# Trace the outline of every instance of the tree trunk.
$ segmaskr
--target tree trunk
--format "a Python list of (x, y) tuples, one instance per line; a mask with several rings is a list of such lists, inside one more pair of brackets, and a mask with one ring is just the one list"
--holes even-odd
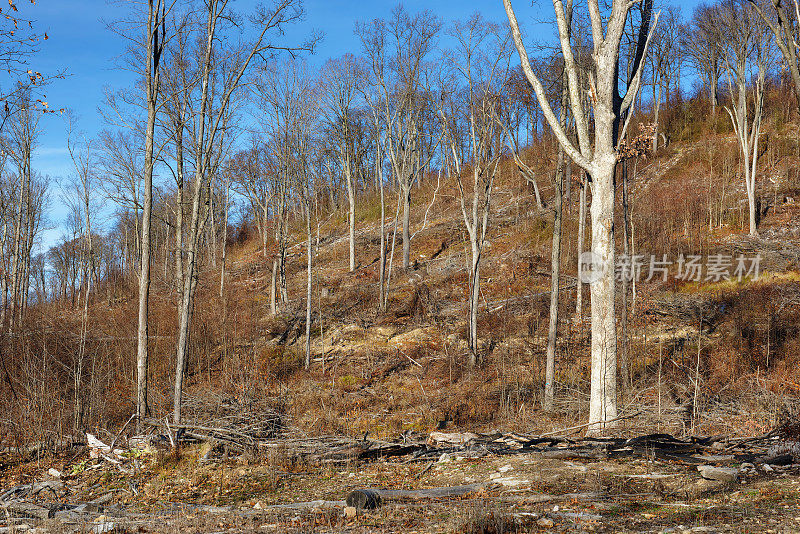
[(560, 261), (561, 253), (563, 202), (562, 194), (564, 171), (564, 150), (559, 146), (557, 168), (554, 183), (555, 190), (554, 195), (554, 221), (551, 256), (551, 286), (548, 333), (548, 342), (546, 350), (546, 361), (545, 384), (543, 407), (545, 411), (550, 412), (554, 411), (555, 373), (555, 364), (559, 310)]
[(629, 200), (628, 167), (627, 160), (618, 163), (621, 169), (622, 189), (623, 224), (623, 252), (625, 256), (625, 262), (631, 267), (623, 272), (621, 288), (623, 307), (621, 318), (621, 348), (619, 357), (620, 369), (625, 390), (630, 392), (631, 386), (631, 378), (630, 361), (628, 349), (628, 325), (630, 285), (635, 272), (631, 255), (629, 224), (630, 219), (629, 208)]
[(154, 162), (154, 154), (155, 102), (148, 102), (148, 117), (145, 144), (145, 164), (143, 202), (143, 212), (141, 238), (141, 253), (139, 287), (138, 327), (137, 338), (137, 429), (141, 430), (141, 424), (143, 420), (149, 413), (147, 402), (148, 378), (148, 358), (149, 354), (148, 341), (148, 325), (151, 255), (151, 243), (150, 245), (152, 210), (152, 181)]
[(220, 284), (219, 296), (222, 298), (224, 294), (224, 289), (226, 273), (227, 247), (227, 241), (228, 233), (227, 235), (229, 216), (229, 201), (230, 184), (227, 180), (225, 183), (225, 201), (223, 223), (223, 233), (222, 240), (221, 261)]
[(310, 198), (308, 198), (309, 192), (307, 192), (306, 199), (306, 218), (307, 248), (307, 274), (306, 301), (306, 318), (305, 333), (306, 335), (304, 369), (309, 369), (311, 364), (311, 322), (312, 300), (313, 248), (311, 226), (311, 211)]
[(349, 224), (349, 269), (351, 273), (355, 270), (355, 187), (353, 182), (353, 178), (349, 163), (345, 163), (345, 178), (347, 189), (349, 212), (348, 222)]
[(479, 307), (480, 287), (480, 250), (477, 241), (477, 227), (471, 236), (472, 259), (471, 260), (469, 310), (469, 339), (468, 339), (470, 351), (469, 358), (469, 364), (474, 367), (480, 360), (478, 353), (478, 343), (477, 324)]
[(183, 285), (184, 270), (183, 263), (183, 238), (184, 230), (183, 226), (184, 192), (184, 185), (185, 181), (184, 176), (183, 143), (182, 127), (178, 127), (176, 134), (176, 148), (177, 186), (175, 240), (176, 244), (175, 249), (175, 266), (176, 288), (178, 292), (182, 291)]
[(273, 260), (270, 288), (270, 311), (273, 316), (277, 313), (277, 302), (276, 289), (277, 281), (278, 259), (276, 256)]
[[(548, 341), (546, 352), (545, 390), (544, 392), (543, 409), (547, 412), (552, 412), (554, 408), (555, 376), (555, 364), (559, 311), (560, 262), (561, 252), (563, 206), (563, 186), (565, 162), (564, 148), (559, 143), (558, 147), (557, 166), (554, 181), (554, 200), (555, 206), (551, 256), (551, 286), (548, 333)], [(560, 124), (565, 130), (567, 121), (566, 110), (568, 104), (567, 81), (564, 76), (561, 100)]]
[(155, 123), (157, 110), (156, 105), (159, 91), (160, 61), (165, 37), (158, 10), (162, 9), (161, 18), (164, 18), (164, 8), (153, 0), (149, 0), (147, 28), (147, 44), (145, 56), (147, 63), (145, 75), (146, 79), (147, 122), (145, 133), (145, 150), (144, 173), (143, 210), (141, 234), (141, 255), (139, 285), (138, 321), (137, 342), (137, 373), (136, 400), (137, 431), (141, 431), (143, 420), (148, 414), (149, 410), (147, 406), (149, 341), (148, 328), (151, 252), (151, 236), (153, 172), (155, 163), (154, 148)]
[(378, 184), (380, 199), (380, 253), (379, 276), (379, 283), (378, 306), (380, 312), (386, 312), (386, 289), (385, 285), (386, 271), (386, 242), (385, 219), (385, 201), (383, 177), (383, 168), (380, 147), (376, 148), (376, 179)]
[(410, 265), (410, 213), (411, 191), (411, 185), (410, 181), (406, 184), (400, 186), (400, 194), (402, 195), (403, 215), (402, 249), (403, 261), (403, 268), (408, 269)]
[(591, 383), (589, 425), (588, 432), (592, 435), (599, 435), (610, 426), (605, 422), (616, 419), (616, 366), (615, 293), (614, 264), (615, 260), (614, 241), (614, 175), (616, 160), (613, 151), (598, 162), (592, 175), (592, 201), (590, 210), (592, 229), (592, 251), (597, 261), (601, 262), (602, 273), (598, 279), (590, 284), (591, 318)]
[(662, 84), (658, 82), (658, 95), (654, 103), (654, 127), (652, 141), (652, 149), (655, 154), (658, 149), (658, 135), (659, 115), (662, 97)]
[(577, 278), (575, 320), (576, 323), (580, 323), (582, 319), (582, 311), (583, 289), (581, 256), (583, 252), (585, 232), (586, 212), (586, 191), (588, 186), (585, 175), (581, 170), (581, 179), (579, 197), (577, 248), (578, 263), (577, 270)]

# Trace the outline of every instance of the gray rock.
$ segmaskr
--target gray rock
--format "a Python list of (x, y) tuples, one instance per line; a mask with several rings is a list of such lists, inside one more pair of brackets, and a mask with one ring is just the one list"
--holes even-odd
[(699, 465), (697, 468), (702, 478), (725, 483), (731, 483), (737, 481), (740, 473), (738, 468), (727, 468), (705, 465)]

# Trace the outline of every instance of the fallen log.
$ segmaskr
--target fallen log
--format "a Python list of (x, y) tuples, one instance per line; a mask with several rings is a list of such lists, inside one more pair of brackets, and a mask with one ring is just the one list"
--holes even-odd
[(335, 501), (318, 500), (312, 501), (272, 505), (264, 505), (257, 509), (267, 511), (297, 511), (330, 508), (343, 508), (347, 505), (345, 501)]
[(63, 489), (64, 485), (61, 480), (56, 479), (37, 483), (16, 486), (0, 493), (0, 503), (6, 501), (15, 500), (33, 495), (37, 495), (46, 490), (52, 492), (53, 495), (57, 495), (57, 492)]
[(374, 509), (389, 501), (400, 502), (427, 500), (446, 498), (462, 497), (485, 488), (483, 484), (468, 485), (410, 490), (391, 490), (372, 488), (358, 489), (348, 494), (345, 501), (347, 505), (359, 509)]
[(53, 517), (54, 511), (52, 508), (46, 507), (23, 501), (12, 501), (3, 503), (2, 506), (5, 514), (10, 517), (37, 519), (48, 519)]

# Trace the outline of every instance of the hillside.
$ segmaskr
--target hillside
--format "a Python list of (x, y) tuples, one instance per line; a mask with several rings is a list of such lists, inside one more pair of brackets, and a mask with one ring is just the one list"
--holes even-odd
[[(269, 287), (276, 244), (245, 225), (230, 233), (224, 292), (219, 294), (221, 265), (204, 264), (199, 278), (184, 408), (187, 442), (176, 450), (168, 447), (163, 415), (169, 410), (176, 296), (162, 280), (153, 298), (152, 428), (159, 429), (143, 451), (119, 455), (119, 467), (81, 445), (82, 435), (48, 430), (71, 427), (67, 402), (46, 408), (64, 383), (49, 382), (26, 392), (25, 419), (6, 413), (4, 446), (23, 455), (5, 453), (0, 488), (50, 480), (54, 493), (24, 496), (28, 514), (50, 514), (46, 528), (71, 530), (77, 526), (171, 532), (189, 528), (226, 530), (393, 532), (412, 527), (420, 532), (507, 532), (556, 529), (608, 532), (677, 531), (684, 532), (794, 530), (796, 467), (769, 466), (781, 443), (761, 436), (784, 423), (780, 435), (790, 445), (800, 383), (798, 362), (800, 293), (800, 203), (794, 124), (772, 126), (759, 193), (762, 200), (759, 238), (742, 232), (743, 191), (737, 181), (735, 144), (723, 127), (683, 141), (677, 132), (668, 146), (636, 160), (630, 193), (635, 252), (648, 255), (761, 255), (760, 272), (736, 280), (680, 280), (674, 264), (667, 279), (639, 280), (632, 289), (625, 345), (630, 364), (630, 385), (621, 375), (619, 436), (672, 435), (686, 441), (654, 436), (644, 448), (601, 449), (581, 439), (588, 406), (588, 290), (580, 318), (575, 317), (577, 193), (566, 199), (555, 413), (541, 411), (549, 297), (552, 209), (538, 209), (532, 191), (508, 159), (500, 165), (483, 268), (479, 330), (483, 363), (473, 368), (467, 363), (467, 243), (454, 179), (430, 174), (413, 193), (412, 269), (393, 268), (386, 312), (377, 311), (379, 212), (375, 191), (362, 191), (357, 207), (357, 270), (348, 272), (346, 208), (319, 213), (314, 260), (312, 366), (303, 369), (306, 242), (300, 220), (293, 222), (287, 257), (288, 303), (274, 316), (269, 313)], [(85, 430), (130, 447), (132, 402), (135, 286), (112, 293), (99, 289), (90, 307), (89, 354), (101, 355), (91, 372)], [(360, 488), (467, 488), (462, 507), (444, 501), (385, 505), (378, 510), (342, 516), (345, 494)], [(74, 307), (52, 305), (37, 311), (46, 325), (36, 346), (68, 346), (82, 315)], [(542, 198), (551, 198), (549, 147), (545, 144), (525, 155), (539, 173)], [(736, 486), (697, 473), (696, 465), (735, 472)], [(532, 437), (553, 434), (569, 436), (541, 444)], [(31, 367), (31, 380), (47, 375)], [(395, 216), (384, 219), (391, 233)]]

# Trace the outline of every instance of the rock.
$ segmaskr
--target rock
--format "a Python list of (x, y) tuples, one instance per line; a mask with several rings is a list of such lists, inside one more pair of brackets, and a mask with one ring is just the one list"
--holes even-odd
[(345, 517), (349, 518), (353, 518), (356, 517), (357, 513), (357, 509), (352, 506), (348, 506), (344, 508), (344, 513)]
[(706, 465), (701, 465), (696, 467), (704, 479), (726, 483), (731, 483), (736, 482), (739, 476), (739, 469), (735, 468), (725, 468)]
[(722, 462), (731, 461), (735, 459), (735, 455), (697, 455), (696, 458), (703, 461), (712, 462)]
[(513, 467), (510, 465), (506, 465), (504, 466), (499, 468), (498, 471), (501, 473), (505, 473), (511, 470), (513, 470)]
[(551, 528), (554, 526), (554, 522), (551, 519), (544, 517), (537, 520), (537, 525), (542, 528)]
[(717, 491), (726, 485), (725, 483), (715, 480), (711, 480), (702, 478), (684, 487), (688, 497), (693, 498), (697, 498), (709, 493)]
[(47, 474), (55, 478), (61, 478), (62, 475), (61, 472), (53, 468), (49, 468)]

